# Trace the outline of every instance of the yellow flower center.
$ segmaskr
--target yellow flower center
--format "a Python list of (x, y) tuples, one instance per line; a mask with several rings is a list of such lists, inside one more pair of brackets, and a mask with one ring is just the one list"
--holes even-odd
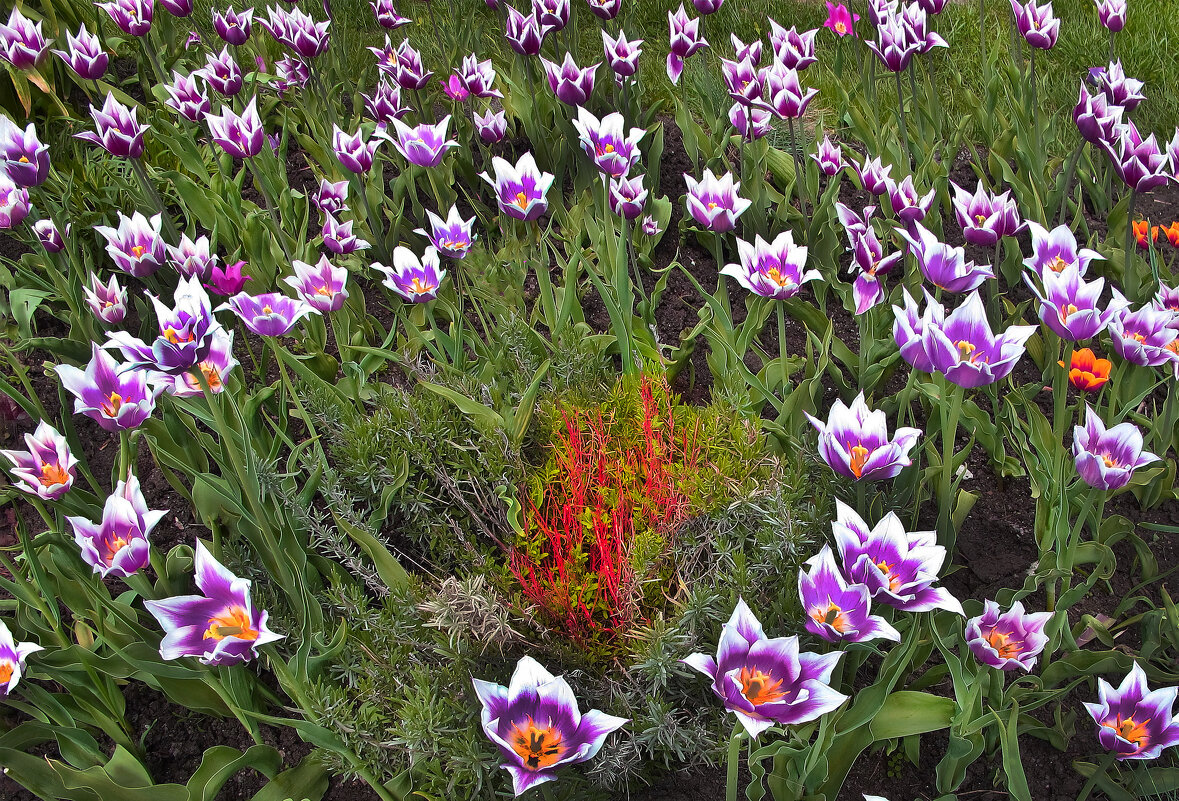
[(247, 610), (240, 606), (232, 606), (210, 619), (208, 628), (204, 634), (205, 638), (220, 641), (227, 637), (232, 636), (240, 639), (253, 641), (259, 638), (260, 632), (253, 629)]
[(554, 726), (539, 727), (532, 718), (528, 717), (523, 721), (515, 723), (507, 739), (511, 744), (513, 750), (523, 761), (526, 768), (533, 771), (543, 770), (554, 765), (568, 751), (568, 747), (564, 744), (561, 732)]
[(974, 362), (977, 357), (975, 354), (977, 346), (965, 340), (961, 340), (955, 343), (960, 353), (960, 358), (972, 362)]
[(981, 214), (976, 214), (975, 217), (976, 223), (980, 225), (987, 219), (985, 215)]
[(718, 204), (715, 202), (709, 202), (706, 207), (710, 210), (712, 210), (718, 207)]
[(100, 406), (102, 413), (108, 417), (116, 417), (124, 400), (118, 393), (112, 392), (106, 401), (102, 402)]
[(103, 555), (103, 559), (108, 566), (112, 564), (119, 551), (121, 551), (128, 543), (127, 539), (116, 534), (103, 543), (106, 552)]
[(331, 298), (335, 296), (335, 291), (330, 287), (326, 285), (318, 287), (315, 291), (315, 295), (323, 296)]
[(266, 305), (262, 307), (262, 313), (268, 315), (273, 314), (273, 309), (270, 305)]
[(1120, 714), (1115, 717), (1102, 722), (1102, 726), (1113, 730), (1123, 739), (1132, 743), (1141, 749), (1150, 737), (1146, 727), (1151, 719), (1147, 719), (1140, 723), (1135, 721), (1133, 717), (1123, 720)]
[(1051, 270), (1058, 273), (1061, 272), (1069, 266), (1070, 262), (1066, 262), (1063, 258), (1058, 255), (1053, 258), (1046, 266)]
[(169, 342), (173, 344), (179, 344), (183, 342), (191, 342), (195, 338), (191, 332), (180, 332), (168, 326), (163, 333), (163, 337)]
[(23, 155), (19, 158), (18, 162), (27, 164), (31, 162), (29, 160), (26, 156)]
[(1107, 453), (1102, 455), (1102, 460), (1107, 468), (1118, 468), (1121, 466), (1119, 461), (1110, 454)]
[(146, 250), (146, 246), (136, 245), (131, 248), (131, 252), (135, 258), (142, 258)]
[(528, 198), (526, 194), (522, 191), (517, 193), (514, 203), (521, 209), (526, 209), (528, 202)]
[(811, 618), (820, 624), (825, 624), (830, 626), (838, 632), (842, 632), (846, 631), (849, 625), (847, 618), (839, 606), (828, 600), (828, 604), (826, 608), (820, 607), (813, 608), (810, 612)]
[(417, 277), (414, 277), (411, 282), (411, 292), (416, 295), (421, 295), (431, 293), (437, 288), (437, 284), (432, 283), (425, 279)]
[(777, 268), (771, 268), (764, 273), (765, 277), (780, 287), (785, 287), (794, 283), (792, 279)]
[(781, 699), (787, 695), (786, 691), (782, 690), (782, 679), (775, 680), (772, 674), (764, 671), (746, 666), (741, 669), (739, 677), (742, 693), (747, 700), (755, 706), (772, 703)]
[(835, 30), (838, 34), (843, 35), (847, 33), (847, 27), (845, 23), (841, 21), (835, 24)]
[(65, 484), (70, 480), (70, 476), (64, 467), (59, 463), (55, 463), (41, 462), (39, 482), (45, 487)]
[(869, 449), (861, 445), (857, 445), (852, 447), (850, 452), (851, 458), (849, 466), (854, 475), (857, 479), (861, 477), (863, 469), (870, 455)]
[(1079, 308), (1075, 305), (1070, 303), (1061, 308), (1060, 314), (1062, 321), (1067, 321), (1069, 315), (1076, 313)]
[(875, 563), (887, 579), (889, 583), (889, 587), (890, 591), (894, 591), (898, 589), (901, 582), (899, 576), (893, 572), (895, 565), (886, 562), (882, 561)]

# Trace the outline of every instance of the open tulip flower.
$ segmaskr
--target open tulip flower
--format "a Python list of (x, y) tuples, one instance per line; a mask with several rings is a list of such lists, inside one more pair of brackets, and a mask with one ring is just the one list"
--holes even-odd
[(985, 600), (983, 614), (969, 619), (966, 624), (965, 635), (969, 648), (980, 663), (1003, 670), (1020, 669), (1031, 672), (1039, 655), (1050, 640), (1043, 629), (1053, 616), (1053, 612), (1025, 613), (1022, 602), (1014, 602), (1008, 612), (1000, 614), (999, 604), (991, 600)]
[(384, 28), (393, 30), (412, 23), (412, 19), (401, 16), (397, 11), (391, 0), (370, 0), (370, 4), (379, 25)]
[(429, 232), (419, 227), (414, 232), (428, 238), (433, 246), (443, 255), (459, 261), (467, 256), (477, 237), (473, 232), (474, 216), (464, 221), (456, 205), (452, 206), (445, 221), (431, 211), (426, 211), (431, 227)]
[(791, 231), (784, 231), (775, 238), (772, 243), (768, 243), (758, 235), (753, 244), (740, 239), (737, 240), (740, 263), (728, 264), (720, 270), (721, 274), (731, 276), (746, 289), (760, 296), (781, 300), (797, 295), (803, 283), (823, 277), (817, 270), (804, 271), (807, 255), (807, 247), (795, 245)]
[(1098, 679), (1098, 703), (1085, 702), (1086, 709), (1097, 725), (1097, 737), (1103, 748), (1115, 754), (1118, 760), (1157, 758), (1165, 748), (1179, 745), (1179, 716), (1173, 712), (1179, 688), (1173, 687), (1150, 691), (1145, 672), (1136, 661), (1130, 672), (1116, 689), (1102, 678)]
[(866, 42), (867, 47), (874, 53), (885, 68), (891, 72), (898, 73), (907, 68), (913, 56), (923, 48), (925, 42), (917, 40), (911, 35), (900, 14), (893, 12), (886, 16), (877, 26), (877, 40)]
[(536, 15), (541, 26), (545, 29), (546, 33), (551, 33), (563, 30), (569, 23), (572, 11), (571, 0), (532, 0), (533, 11)]
[(1110, 105), (1122, 108), (1127, 114), (1135, 110), (1147, 97), (1141, 92), (1145, 85), (1143, 81), (1127, 76), (1125, 72), (1121, 61), (1117, 60), (1110, 63), (1107, 67), (1100, 69), (1097, 79), (1097, 87), (1104, 96)]
[(603, 20), (608, 21), (616, 18), (620, 11), (622, 4), (622, 0), (587, 0), (587, 4), (591, 12)]
[(242, 292), (232, 296), (215, 311), (230, 310), (236, 314), (250, 331), (261, 336), (273, 337), (286, 335), (292, 330), (298, 321), (304, 317), (318, 312), (302, 299), (295, 299), (278, 292), (266, 293), (254, 296)]
[(107, 240), (106, 251), (119, 269), (137, 278), (142, 278), (153, 273), (164, 264), (166, 257), (165, 245), (160, 234), (162, 214), (155, 214), (149, 220), (136, 210), (130, 218), (118, 213), (119, 222), (117, 228), (106, 226), (97, 226), (93, 228)]
[(822, 654), (800, 652), (798, 636), (770, 638), (765, 635), (761, 624), (743, 600), (739, 600), (728, 622), (723, 626), (715, 658), (702, 653), (694, 653), (681, 661), (712, 679), (712, 690), (724, 703), (727, 710), (734, 713), (751, 738), (755, 739), (774, 724), (791, 725), (806, 723), (838, 708), (848, 698), (830, 686), (831, 675), (842, 654), (838, 651)]
[(924, 326), (922, 339), (925, 353), (933, 367), (952, 383), (965, 388), (972, 388), (992, 383), (1008, 376), (1024, 352), (1026, 342), (1036, 330), (1036, 325), (1013, 325), (999, 335), (993, 334), (987, 321), (983, 302), (977, 292), (971, 292), (966, 301), (939, 323), (931, 321)]
[(1084, 281), (1077, 266), (1071, 266), (1059, 272), (1048, 270), (1042, 274), (1043, 290), (1038, 289), (1029, 274), (1023, 276), (1040, 303), (1039, 315), (1042, 322), (1063, 339), (1075, 342), (1091, 338), (1103, 331), (1114, 315), (1130, 304), (1117, 290), (1113, 290), (1112, 298), (1104, 311), (1098, 308), (1099, 299), (1104, 287), (1104, 279), (1100, 278), (1090, 282)]
[(148, 536), (167, 510), (149, 510), (138, 480), (133, 474), (126, 479), (119, 481), (114, 493), (105, 500), (101, 521), (97, 524), (81, 516), (71, 516), (67, 518), (73, 528), (75, 540), (86, 563), (103, 578), (111, 577), (126, 578), (146, 565), (150, 555)]
[(542, 783), (555, 780), (560, 767), (588, 761), (597, 755), (609, 734), (627, 724), (628, 719), (612, 716), (595, 709), (581, 714), (575, 695), (564, 677), (555, 677), (531, 657), (525, 656), (519, 660), (507, 687), (473, 678), (474, 689), (482, 706), (481, 725), (488, 738), (496, 745), (504, 760), (500, 767), (509, 772), (513, 781), (513, 792), (517, 796)]
[(1097, 357), (1095, 353), (1089, 348), (1083, 348), (1072, 352), (1069, 365), (1062, 361), (1057, 362), (1062, 367), (1067, 367), (1069, 371), (1069, 382), (1077, 389), (1083, 392), (1096, 392), (1108, 382), (1112, 365), (1110, 360)]
[(214, 10), (212, 16), (214, 30), (223, 41), (236, 46), (240, 46), (246, 43), (251, 35), (254, 10), (252, 7), (240, 13), (236, 12), (231, 5), (224, 13)]
[(1090, 486), (1098, 490), (1111, 491), (1120, 489), (1128, 484), (1135, 470), (1159, 460), (1158, 456), (1143, 449), (1143, 437), (1141, 432), (1133, 423), (1124, 422), (1107, 429), (1098, 414), (1086, 404), (1085, 425), (1074, 427), (1072, 447), (1078, 474)]
[(154, 306), (158, 325), (158, 336), (149, 344), (125, 331), (111, 332), (106, 348), (118, 348), (131, 366), (149, 368), (172, 375), (187, 371), (207, 356), (212, 344), (212, 333), (221, 325), (213, 318), (209, 296), (196, 276), (180, 281), (175, 293), (175, 307), (170, 309), (150, 293), (146, 293)]
[(309, 196), (312, 205), (322, 214), (330, 214), (337, 215), (350, 209), (347, 203), (349, 184), (347, 180), (336, 182), (330, 182), (325, 179), (321, 179), (317, 191)]
[(43, 500), (58, 500), (73, 486), (78, 459), (74, 457), (64, 436), (42, 419), (34, 433), (24, 435), (26, 450), (0, 450), (0, 452), (11, 464), (10, 473), (19, 480), (14, 486)]
[(268, 19), (259, 22), (277, 42), (289, 48), (305, 60), (313, 59), (326, 51), (330, 41), (328, 30), (330, 20), (318, 22), (295, 7), (289, 11), (275, 6), (267, 8)]
[(893, 328), (894, 339), (904, 360), (917, 371), (929, 373), (935, 372), (936, 368), (926, 351), (924, 345), (924, 332), (927, 327), (939, 327), (944, 325), (945, 309), (927, 290), (923, 288), (926, 304), (925, 312), (921, 312), (916, 302), (909, 293), (907, 289), (903, 289), (904, 301), (905, 305), (903, 309), (894, 305), (892, 308), (895, 320)]
[(885, 166), (879, 157), (869, 159), (865, 158), (862, 163), (856, 166), (856, 171), (863, 189), (871, 194), (878, 196), (888, 193), (888, 188), (891, 182), (891, 176), (892, 164)]
[(112, 94), (108, 93), (101, 110), (90, 107), (90, 112), (95, 124), (95, 131), (75, 134), (75, 137), (98, 145), (114, 156), (132, 158), (139, 158), (143, 152), (145, 132), (152, 126), (139, 124), (136, 117), (138, 109), (130, 109), (115, 100)]
[(604, 52), (607, 62), (615, 73), (619, 80), (630, 77), (636, 74), (638, 69), (638, 59), (642, 53), (641, 46), (644, 40), (627, 40), (624, 33), (620, 31), (616, 39), (610, 37), (606, 30), (602, 30)]
[(945, 610), (965, 616), (961, 604), (944, 588), (933, 587), (946, 557), (946, 548), (936, 544), (936, 533), (932, 531), (907, 532), (896, 513), (889, 512), (871, 529), (851, 507), (837, 500), (837, 519), (831, 523), (844, 575), (850, 583), (866, 584), (875, 600), (903, 611), (914, 612)]
[(855, 39), (854, 23), (860, 19), (859, 14), (853, 14), (842, 2), (837, 4), (827, 1), (826, 6), (829, 15), (822, 25), (841, 37), (850, 35)]
[(502, 98), (504, 94), (494, 88), (496, 73), (490, 59), (480, 61), (474, 53), (464, 57), (461, 68), (457, 74), (461, 86), (472, 96), (485, 99), (496, 98)]
[(211, 111), (211, 100), (202, 87), (200, 81), (204, 76), (199, 70), (186, 77), (174, 71), (172, 83), (162, 85), (170, 96), (163, 103), (189, 122), (196, 123), (207, 119)]
[(935, 286), (952, 293), (965, 293), (977, 289), (984, 281), (996, 277), (991, 267), (966, 261), (964, 247), (950, 247), (918, 222), (911, 225), (912, 232), (898, 228), (898, 233), (908, 242), (925, 278)]
[(495, 189), (500, 211), (516, 219), (527, 221), (535, 220), (544, 214), (548, 206), (545, 197), (554, 179), (554, 175), (540, 171), (531, 152), (525, 152), (514, 165), (499, 157), (492, 157), (494, 179), (486, 171), (479, 175)]
[(333, 124), (333, 147), (337, 160), (352, 173), (362, 175), (368, 172), (372, 166), (376, 150), (382, 138), (391, 139), (388, 135), (379, 135), (369, 138), (364, 135), (363, 131), (359, 130), (354, 134), (348, 134), (337, 126)]
[(1132, 311), (1127, 305), (1120, 308), (1109, 320), (1108, 329), (1114, 351), (1124, 360), (1143, 367), (1157, 367), (1176, 360), (1177, 354), (1169, 348), (1179, 337), (1179, 319), (1168, 310), (1162, 310), (1150, 305)]
[(6, 170), (9, 177), (16, 185), (23, 187), (33, 187), (41, 185), (47, 179), (50, 167), (50, 159), (47, 146), (39, 141), (33, 124), (29, 124), (23, 131), (6, 117), (0, 114), (0, 168)]
[(645, 176), (640, 175), (629, 178), (623, 177), (611, 178), (608, 189), (608, 197), (611, 210), (616, 214), (628, 220), (634, 220), (643, 212), (649, 192), (644, 185)]
[(862, 391), (848, 408), (839, 398), (833, 403), (826, 423), (807, 413), (807, 418), (819, 433), (819, 452), (826, 463), (835, 471), (848, 478), (871, 481), (895, 478), (903, 468), (911, 464), (910, 452), (921, 435), (920, 428), (899, 427), (891, 440), (888, 435), (886, 415), (883, 410), (869, 410)]
[(751, 200), (739, 197), (737, 193), (741, 185), (739, 181), (735, 182), (732, 173), (726, 173), (723, 177), (718, 179), (711, 169), (705, 169), (703, 177), (698, 181), (688, 174), (683, 175), (688, 188), (686, 201), (688, 210), (697, 223), (707, 229), (717, 233), (726, 233), (736, 228), (736, 220), (752, 204)]
[(722, 73), (729, 95), (735, 102), (742, 105), (751, 106), (762, 97), (762, 82), (759, 78), (759, 72), (753, 59), (747, 56), (743, 59), (737, 61), (721, 58)]
[(956, 216), (967, 242), (985, 247), (993, 247), (1002, 237), (1013, 236), (1024, 228), (1017, 206), (1008, 191), (995, 195), (987, 193), (981, 181), (973, 195), (953, 183), (954, 195), (953, 204)]
[(1024, 5), (1015, 0), (1010, 0), (1012, 12), (1015, 18), (1016, 28), (1031, 47), (1047, 50), (1054, 46), (1059, 36), (1060, 21), (1053, 13), (1052, 2), (1038, 6), (1036, 0), (1030, 0)]
[(195, 549), (195, 579), (200, 595), (188, 595), (158, 600), (145, 600), (144, 605), (164, 629), (165, 635), (160, 645), (160, 657), (166, 661), (194, 655), (205, 665), (230, 665), (248, 661), (257, 656), (259, 647), (284, 637), (267, 629), (268, 612), (255, 608), (250, 597), (250, 581), (235, 576), (211, 555), (204, 544), (198, 540)]
[[(922, 54), (928, 53), (937, 47), (948, 47), (946, 40), (928, 27), (928, 15), (923, 3), (919, 2), (909, 4), (901, 8), (901, 18), (911, 40), (919, 44), (918, 52)], [(926, 2), (946, 2), (946, 0), (926, 0)]]
[(28, 656), (42, 650), (42, 647), (32, 642), (26, 642), (16, 643), (8, 626), (0, 620), (0, 697), (7, 697), (20, 680), (25, 669), (25, 663)]
[(805, 624), (808, 631), (830, 642), (864, 642), (877, 639), (900, 642), (900, 633), (881, 617), (870, 614), (870, 591), (864, 584), (848, 584), (841, 574), (829, 546), (824, 545), (819, 554), (808, 560), (809, 572), (800, 569), (798, 579), (800, 600), (807, 618)]
[(154, 0), (114, 0), (110, 2), (94, 4), (108, 13), (111, 19), (123, 32), (133, 36), (145, 36), (151, 28), (154, 14)]
[[(449, 114), (436, 124), (422, 123), (412, 127), (395, 118), (390, 123), (396, 134), (395, 138), (383, 130), (378, 130), (374, 138), (385, 138), (390, 140), (394, 146), (409, 163), (422, 167), (431, 168), (437, 167), (441, 162), (443, 157), (450, 148), (459, 146), (457, 140), (448, 140), (446, 136), (451, 116)], [(368, 162), (371, 167), (371, 157)]]
[(22, 223), (29, 213), (30, 205), (30, 200), (28, 191), (25, 187), (17, 185), (6, 173), (0, 170), (0, 229), (11, 229)]
[(326, 256), (321, 256), (318, 262), (314, 265), (298, 260), (293, 261), (292, 265), (295, 275), (283, 278), (284, 282), (291, 286), (308, 305), (321, 314), (339, 310), (349, 296), (346, 287), (348, 272), (344, 267), (333, 266)]
[(1099, 22), (1112, 33), (1120, 32), (1124, 27), (1126, 21), (1127, 7), (1127, 0), (1096, 0)]
[(764, 137), (772, 130), (773, 116), (771, 112), (765, 109), (734, 103), (729, 112), (729, 118), (730, 122), (744, 140), (750, 142)]
[(930, 210), (936, 193), (936, 189), (931, 189), (925, 195), (921, 195), (916, 189), (912, 176), (906, 176), (900, 183), (896, 182), (891, 179), (887, 179), (886, 188), (894, 212), (899, 219), (907, 225), (923, 220)]
[(1127, 122), (1115, 127), (1113, 138), (1102, 143), (1118, 175), (1129, 188), (1138, 192), (1146, 192), (1167, 182), (1171, 177), (1170, 160), (1160, 147), (1153, 133), (1144, 139), (1133, 122)]
[(1101, 93), (1091, 94), (1083, 82), (1079, 90), (1079, 98), (1072, 115), (1079, 132), (1084, 140), (1092, 144), (1100, 145), (1112, 139), (1118, 127), (1122, 124), (1125, 111), (1123, 107), (1110, 103), (1107, 97)]
[(57, 365), (56, 371), (61, 383), (75, 398), (75, 413), (81, 413), (93, 419), (104, 429), (111, 432), (137, 428), (150, 416), (155, 407), (156, 399), (163, 390), (158, 384), (152, 389), (148, 389), (147, 372), (136, 369), (124, 369), (109, 353), (93, 343), (91, 360), (84, 371), (71, 365)]
[[(204, 359), (194, 366), (202, 372), (211, 391), (216, 395), (224, 390), (228, 374), (238, 366), (239, 362), (233, 355), (233, 341), (235, 332), (219, 327), (213, 334), (211, 347)], [(164, 387), (166, 392), (177, 397), (194, 397), (203, 395), (203, 388), (199, 379), (190, 371), (174, 375), (151, 372), (149, 380)]]
[(762, 97), (756, 101), (758, 105), (770, 111), (781, 119), (795, 119), (804, 115), (809, 104), (818, 95), (818, 90), (812, 88), (803, 90), (800, 84), (798, 71), (787, 67), (779, 61), (766, 70), (762, 82)]
[(97, 80), (104, 75), (109, 64), (109, 56), (103, 48), (101, 40), (82, 26), (76, 36), (66, 33), (67, 51), (57, 50), (51, 51), (58, 57), (80, 78), (88, 80)]
[(13, 7), (7, 24), (0, 24), (0, 58), (19, 70), (35, 69), (47, 50), (48, 45), (42, 32), (42, 25), (40, 21), (34, 23), (23, 15), (18, 7)]
[(811, 158), (817, 163), (822, 173), (829, 177), (833, 177), (847, 166), (839, 147), (832, 142), (828, 135), (818, 145), (816, 153), (811, 154)]
[(1061, 272), (1071, 265), (1076, 267), (1081, 275), (1085, 274), (1091, 261), (1103, 258), (1098, 252), (1085, 248), (1078, 248), (1077, 240), (1071, 230), (1065, 226), (1059, 226), (1050, 231), (1037, 223), (1029, 220), (1027, 226), (1032, 238), (1032, 255), (1024, 260), (1024, 265), (1035, 274), (1042, 277), (1045, 271)]
[(578, 108), (578, 119), (572, 122), (579, 134), (582, 148), (602, 173), (613, 177), (626, 176), (641, 156), (638, 145), (646, 133), (645, 129), (633, 128), (626, 134), (623, 114), (616, 112), (609, 114), (600, 119), (582, 107)]
[(66, 224), (64, 236), (51, 219), (42, 219), (33, 224), (34, 233), (42, 246), (48, 253), (58, 253), (65, 249), (65, 238), (69, 236), (71, 225)]
[(593, 92), (596, 72), (600, 62), (583, 69), (578, 67), (574, 61), (572, 55), (567, 53), (562, 63), (558, 64), (541, 58), (545, 71), (549, 87), (560, 101), (570, 106), (580, 106), (588, 101)]
[(475, 113), (474, 122), (480, 138), (483, 142), (490, 144), (501, 141), (507, 133), (507, 119), (504, 110), (494, 111), (490, 110), (483, 114)]
[(233, 57), (226, 45), (219, 54), (208, 53), (206, 65), (200, 72), (210, 86), (219, 94), (226, 97), (234, 96), (243, 88), (244, 78), (241, 68)]
[(420, 259), (407, 247), (400, 246), (394, 249), (392, 267), (373, 262), (372, 268), (385, 275), (384, 285), (412, 303), (421, 303), (434, 300), (447, 271), (441, 269), (437, 251), (433, 246), (427, 247)]

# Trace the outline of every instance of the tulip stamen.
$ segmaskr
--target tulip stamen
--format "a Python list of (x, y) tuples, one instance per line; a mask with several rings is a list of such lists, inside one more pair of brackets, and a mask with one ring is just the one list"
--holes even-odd
[(509, 738), (513, 749), (521, 758), (530, 770), (538, 770), (550, 767), (560, 760), (561, 756), (567, 749), (562, 740), (561, 732), (551, 725), (543, 728), (537, 726), (532, 718), (528, 717), (525, 721), (514, 724), (512, 733)]
[(1000, 632), (995, 625), (986, 636), (987, 641), (997, 653), (1000, 658), (1007, 659), (1017, 658), (1022, 650), (1022, 644), (1018, 641), (1012, 639), (1013, 635), (1009, 633)]
[(851, 458), (849, 466), (856, 479), (861, 478), (864, 467), (869, 458), (871, 451), (862, 445), (855, 445), (850, 450)]
[(240, 606), (233, 606), (226, 609), (221, 613), (209, 619), (209, 626), (203, 635), (207, 639), (213, 639), (219, 641), (231, 636), (241, 639), (253, 641), (259, 638), (260, 632), (252, 628), (251, 620), (246, 610)]
[(60, 463), (55, 463), (51, 464), (43, 461), (41, 464), (39, 482), (45, 487), (66, 484), (69, 480), (69, 474)]
[(1132, 743), (1140, 749), (1150, 739), (1147, 727), (1151, 719), (1147, 719), (1140, 723), (1135, 721), (1133, 717), (1123, 720), (1120, 714), (1112, 720), (1107, 720), (1101, 723), (1102, 726), (1114, 730), (1121, 739)]
[(754, 706), (775, 702), (785, 697), (789, 693), (781, 689), (783, 679), (774, 679), (772, 673), (746, 666), (741, 669), (738, 679), (744, 696)]
[(410, 290), (417, 295), (427, 294), (434, 291), (438, 285), (430, 282), (426, 279), (414, 277), (411, 282)]
[(141, 245), (135, 245), (130, 250), (135, 258), (142, 258), (146, 251), (146, 247)]
[(11, 678), (14, 671), (13, 663), (9, 660), (0, 661), (0, 685), (5, 685), (6, 687), (11, 680)]
[(124, 401), (121, 395), (113, 391), (107, 399), (100, 404), (101, 411), (108, 417), (116, 417)]

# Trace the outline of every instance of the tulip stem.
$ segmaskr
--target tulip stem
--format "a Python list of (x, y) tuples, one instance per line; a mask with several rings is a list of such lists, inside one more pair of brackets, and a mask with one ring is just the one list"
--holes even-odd
[(739, 721), (735, 725), (729, 744), (727, 760), (726, 801), (737, 801), (738, 795), (738, 778), (740, 762), (740, 752), (745, 733), (742, 725)]
[(786, 363), (787, 355), (784, 301), (776, 301), (777, 322), (779, 353), (779, 367), (781, 371), (783, 392), (787, 382), (786, 375)]
[[(1123, 281), (1126, 291), (1126, 295), (1133, 304), (1139, 301), (1139, 287), (1138, 273), (1133, 264), (1133, 248), (1134, 238), (1133, 227), (1137, 190), (1131, 187), (1127, 215), (1124, 251)], [(1149, 238), (1149, 229), (1147, 234)]]
[(898, 98), (899, 125), (906, 161), (908, 171), (912, 172), (912, 158), (907, 131), (906, 117), (904, 107), (903, 87), (900, 72), (896, 71), (894, 73)]
[(810, 238), (809, 231), (809, 221), (805, 201), (805, 183), (806, 179), (805, 168), (797, 143), (794, 118), (788, 118), (789, 132), (792, 153), (795, 163), (795, 188), (799, 206), (799, 210), (804, 220), (804, 227), (808, 232), (808, 243)]
[(956, 536), (953, 530), (952, 510), (953, 511), (952, 497), (954, 473), (953, 464), (955, 452), (956, 436), (963, 400), (963, 391), (943, 376), (941, 381), (942, 389), (941, 415), (942, 421), (942, 460), (940, 482), (938, 495), (939, 511), (938, 534), (939, 543), (945, 546), (951, 554)]
[(1069, 159), (1065, 167), (1065, 182), (1059, 210), (1057, 222), (1058, 226), (1064, 223), (1064, 219), (1068, 205), (1069, 198), (1075, 177), (1078, 162), (1086, 144), (1085, 140), (1082, 140)]
[(1038, 92), (1035, 53), (1037, 48), (1030, 47), (1030, 62), (1031, 104), (1035, 149), (1035, 158), (1042, 162), (1046, 161), (1043, 152), (1039, 119)]

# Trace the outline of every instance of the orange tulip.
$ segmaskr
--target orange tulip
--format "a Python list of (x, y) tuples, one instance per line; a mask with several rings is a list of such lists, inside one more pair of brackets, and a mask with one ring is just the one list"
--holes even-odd
[[(1112, 364), (1110, 360), (1098, 358), (1091, 349), (1085, 348), (1071, 352), (1069, 371), (1069, 382), (1080, 391), (1091, 392), (1099, 390), (1109, 379)], [(1064, 361), (1059, 361), (1060, 366), (1065, 367)]]
[(1174, 221), (1168, 226), (1161, 229), (1170, 244), (1174, 247), (1179, 248), (1179, 221)]
[[(1147, 241), (1147, 236), (1148, 222), (1144, 220), (1139, 220), (1132, 223), (1134, 235), (1139, 248), (1144, 250), (1148, 249), (1149, 245)], [(1160, 230), (1159, 226), (1150, 226), (1151, 238), (1157, 243), (1159, 239)]]

